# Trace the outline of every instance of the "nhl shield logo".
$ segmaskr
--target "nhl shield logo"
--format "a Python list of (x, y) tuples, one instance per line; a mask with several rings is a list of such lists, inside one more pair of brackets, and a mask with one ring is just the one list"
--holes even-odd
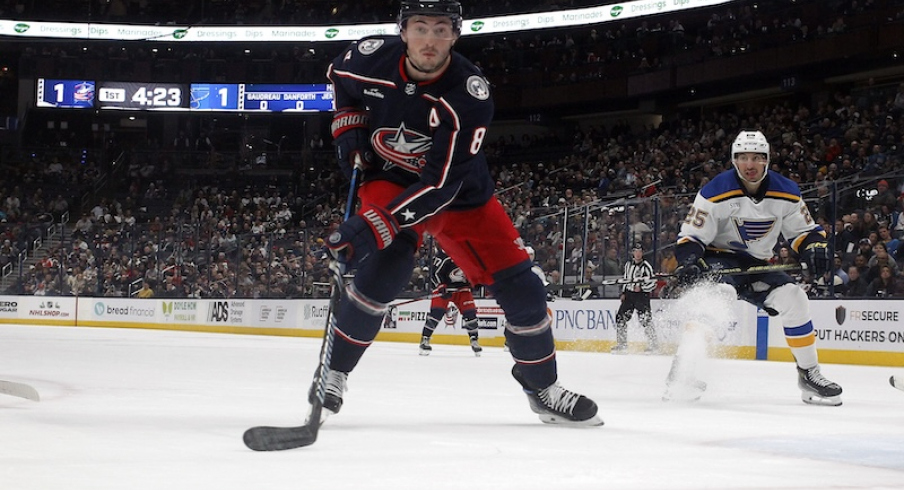
[(838, 306), (835, 310), (835, 318), (838, 325), (842, 325), (845, 322), (846, 318), (846, 308), (842, 306)]

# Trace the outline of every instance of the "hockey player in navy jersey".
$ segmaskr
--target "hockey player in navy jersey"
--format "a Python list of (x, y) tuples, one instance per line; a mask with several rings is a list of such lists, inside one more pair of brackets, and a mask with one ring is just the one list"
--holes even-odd
[(327, 247), (358, 272), (343, 296), (337, 312), (338, 323), (327, 382), (326, 410), (339, 411), (347, 377), (378, 333), (386, 307), (409, 281), (415, 252), (423, 233), (428, 231), (461, 268), (472, 283), (486, 286), (506, 314), (505, 334), (515, 363), (511, 372), (528, 397), (531, 409), (545, 422), (584, 425), (601, 425), (595, 402), (558, 384), (555, 346), (542, 283), (533, 272), (520, 236), (497, 199), (482, 147), (494, 110), (489, 85), (479, 69), (452, 49), (461, 34), (461, 5), (456, 0), (402, 0), (398, 23), (401, 36), (372, 36), (357, 41), (331, 63), (327, 74), (334, 87), (337, 108), (331, 128), (339, 164), (348, 175), (356, 164), (364, 168), (364, 180), (358, 192), (362, 208), (328, 237)]
[[(812, 218), (796, 183), (774, 172), (768, 172), (770, 161), (770, 145), (761, 131), (741, 131), (731, 146), (733, 169), (722, 172), (700, 190), (681, 228), (675, 253), (680, 265), (677, 272), (684, 281), (691, 281), (722, 268), (748, 267), (766, 265), (781, 234), (785, 237), (816, 278), (825, 274), (831, 263), (827, 248), (826, 232)], [(721, 276), (721, 282), (732, 287), (740, 298), (758, 306), (773, 316), (778, 315), (782, 322), (786, 340), (797, 363), (798, 383), (805, 403), (837, 406), (841, 404), (842, 387), (821, 375), (807, 295), (786, 272), (775, 271), (760, 274)], [(670, 390), (677, 381), (675, 373), (680, 371), (681, 357), (676, 355), (669, 378)], [(705, 383), (692, 380), (699, 390), (705, 389)]]
[(422, 337), (419, 349), (419, 355), (429, 355), (432, 350), (430, 340), (438, 325), (448, 310), (450, 303), (455, 305), (461, 313), (462, 319), (462, 325), (468, 334), (470, 345), (475, 355), (480, 356), (483, 349), (479, 344), (477, 309), (470, 283), (461, 269), (442, 249), (438, 249), (433, 260), (433, 272), (431, 278), (431, 282), (433, 289), (433, 295), (428, 316), (422, 331)]

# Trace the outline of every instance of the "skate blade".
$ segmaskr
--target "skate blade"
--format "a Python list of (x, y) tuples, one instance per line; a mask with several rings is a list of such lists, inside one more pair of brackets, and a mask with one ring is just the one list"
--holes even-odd
[(840, 395), (831, 397), (822, 397), (817, 394), (808, 392), (802, 392), (801, 398), (804, 403), (812, 405), (825, 406), (842, 406), (842, 401)]
[(430, 355), (431, 351), (427, 350), (419, 350), (419, 355), (422, 356), (426, 356)]
[(482, 353), (482, 350), (478, 351), (479, 350), (474, 350), (476, 351), (473, 351), (475, 356), (478, 357), (480, 357)]
[(677, 395), (673, 393), (668, 393), (668, 392), (662, 395), (662, 402), (677, 403), (691, 403), (699, 401), (702, 397), (702, 392), (695, 394), (687, 394)]
[(546, 424), (566, 426), (581, 427), (601, 426), (604, 425), (603, 420), (596, 415), (588, 419), (581, 421), (576, 421), (552, 414), (546, 413), (537, 414), (541, 421)]
[(698, 401), (706, 390), (708, 385), (704, 382), (698, 380), (689, 384), (683, 385), (668, 385), (666, 390), (662, 397), (662, 402), (690, 403)]

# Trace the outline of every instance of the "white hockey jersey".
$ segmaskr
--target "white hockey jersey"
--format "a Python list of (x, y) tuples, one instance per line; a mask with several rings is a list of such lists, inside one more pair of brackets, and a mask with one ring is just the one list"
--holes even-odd
[(679, 232), (677, 253), (682, 247), (693, 243), (710, 251), (730, 252), (747, 255), (762, 260), (773, 258), (773, 249), (782, 234), (798, 254), (808, 244), (814, 241), (826, 241), (826, 234), (822, 227), (813, 220), (801, 196), (797, 183), (771, 171), (756, 195), (749, 195), (738, 178), (736, 171), (732, 168), (718, 175), (699, 191)]

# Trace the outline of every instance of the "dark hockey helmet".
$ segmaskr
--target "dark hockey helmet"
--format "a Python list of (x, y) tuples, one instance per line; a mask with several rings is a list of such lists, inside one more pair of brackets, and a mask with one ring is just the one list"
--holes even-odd
[(456, 33), (460, 33), (462, 26), (462, 10), (461, 3), (455, 0), (401, 0), (401, 4), (398, 19), (399, 30), (404, 29), (407, 19), (416, 15), (439, 16), (445, 16), (450, 18)]

